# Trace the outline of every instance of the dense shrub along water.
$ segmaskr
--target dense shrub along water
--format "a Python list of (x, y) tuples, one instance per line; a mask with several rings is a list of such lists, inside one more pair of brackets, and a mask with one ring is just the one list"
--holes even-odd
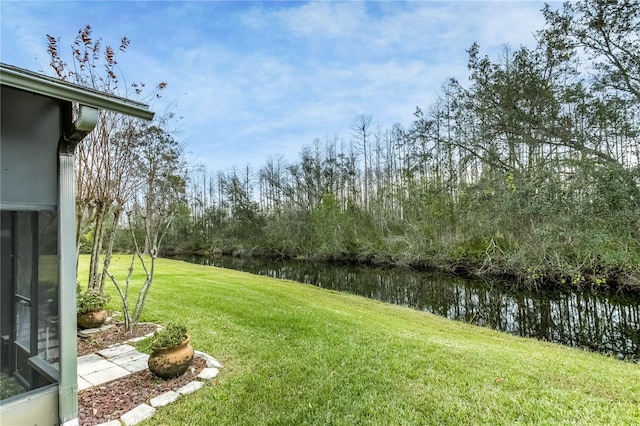
[[(374, 213), (352, 204), (344, 210), (334, 195), (326, 194), (313, 211), (305, 212), (292, 209), (273, 214), (255, 210), (256, 220), (248, 223), (229, 217), (223, 220), (202, 239), (197, 223), (189, 222), (190, 227), (171, 237), (165, 252), (232, 253), (294, 258), (299, 257), (370, 264), (401, 264), (423, 269), (436, 269), (461, 275), (507, 279), (512, 286), (532, 288), (595, 288), (601, 291), (640, 291), (640, 250), (637, 218), (640, 212), (636, 204), (640, 197), (631, 198), (626, 208), (614, 203), (618, 210), (587, 200), (580, 201), (551, 185), (541, 187), (528, 181), (537, 179), (534, 175), (517, 181), (511, 178), (513, 189), (496, 189), (496, 180), (481, 182), (454, 196), (436, 187), (424, 192), (414, 186), (410, 192), (412, 198), (403, 210), (403, 215), (386, 219), (382, 224)], [(585, 191), (585, 187), (579, 184), (574, 190), (576, 194)], [(246, 228), (246, 233), (238, 234), (238, 228)], [(536, 192), (527, 186), (539, 187)]]

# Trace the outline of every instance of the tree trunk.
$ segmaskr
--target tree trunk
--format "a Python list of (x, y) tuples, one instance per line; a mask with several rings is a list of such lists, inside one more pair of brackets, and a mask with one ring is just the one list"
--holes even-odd
[(105, 254), (103, 265), (103, 272), (100, 276), (100, 283), (99, 290), (101, 293), (104, 292), (105, 287), (106, 275), (104, 271), (108, 271), (110, 266), (115, 238), (117, 225), (122, 212), (122, 210), (120, 207), (116, 207), (113, 216), (112, 225), (109, 232), (107, 244), (107, 248)]
[(103, 203), (97, 206), (94, 222), (94, 229), (92, 245), (91, 257), (90, 261), (88, 289), (93, 290), (99, 290), (101, 279), (100, 281), (99, 262), (102, 250), (103, 236), (104, 238), (103, 224), (106, 212), (105, 213), (106, 208)]

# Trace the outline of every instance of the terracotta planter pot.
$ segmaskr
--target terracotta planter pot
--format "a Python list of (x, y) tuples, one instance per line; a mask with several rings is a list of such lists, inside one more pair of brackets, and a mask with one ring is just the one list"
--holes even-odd
[(190, 336), (186, 335), (184, 340), (180, 345), (173, 347), (169, 347), (154, 349), (148, 360), (148, 368), (157, 376), (166, 379), (178, 377), (184, 374), (193, 361), (194, 354), (194, 350), (190, 343)]
[(84, 329), (97, 328), (103, 325), (108, 315), (107, 311), (103, 309), (99, 310), (93, 311), (77, 315), (77, 324), (80, 329)]

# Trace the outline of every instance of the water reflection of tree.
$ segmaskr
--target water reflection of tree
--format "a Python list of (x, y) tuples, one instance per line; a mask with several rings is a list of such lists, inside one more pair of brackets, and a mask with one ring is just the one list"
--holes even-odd
[(445, 275), (416, 272), (408, 269), (378, 269), (359, 267), (339, 267), (321, 264), (298, 262), (267, 261), (254, 259), (231, 258), (225, 260), (220, 266), (313, 284), (324, 288), (352, 293), (429, 312), (452, 319), (463, 321), (525, 337), (530, 337), (633, 359), (640, 359), (640, 303), (631, 297), (607, 296), (584, 292), (538, 292), (506, 290), (498, 284), (456, 278)]

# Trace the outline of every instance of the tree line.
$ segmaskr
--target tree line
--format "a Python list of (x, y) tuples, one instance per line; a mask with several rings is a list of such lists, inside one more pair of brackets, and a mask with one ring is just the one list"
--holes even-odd
[(195, 168), (188, 186), (186, 206), (169, 236), (171, 250), (220, 251), (412, 264), (480, 275), (509, 276), (526, 285), (619, 285), (637, 288), (640, 284), (640, 209), (640, 141), (640, 15), (637, 1), (565, 3), (559, 10), (544, 7), (545, 27), (536, 33), (537, 44), (534, 48), (505, 46), (497, 60), (482, 54), (477, 43), (468, 48), (468, 85), (452, 79), (444, 83), (434, 104), (414, 110), (415, 120), (407, 127), (397, 124), (384, 130), (370, 114), (356, 116), (347, 137), (318, 138), (303, 148), (297, 161), (289, 162), (275, 155), (257, 169), (247, 166), (212, 172), (203, 167)]

